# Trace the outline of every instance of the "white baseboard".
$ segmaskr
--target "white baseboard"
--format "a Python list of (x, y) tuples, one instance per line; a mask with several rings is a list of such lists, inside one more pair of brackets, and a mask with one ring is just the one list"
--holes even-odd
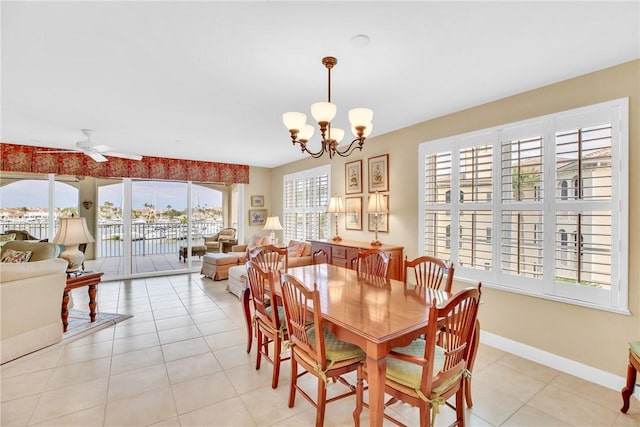
[[(534, 347), (496, 335), (486, 331), (482, 331), (480, 335), (480, 342), (493, 347), (557, 370), (583, 379), (619, 392), (626, 385), (626, 378), (622, 377), (558, 355), (544, 351)], [(633, 395), (640, 401), (640, 386), (636, 386)], [(620, 355), (626, 362), (627, 354)]]

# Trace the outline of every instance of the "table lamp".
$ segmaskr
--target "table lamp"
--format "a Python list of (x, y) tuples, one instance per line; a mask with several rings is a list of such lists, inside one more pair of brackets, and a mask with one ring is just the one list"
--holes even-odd
[(344, 213), (345, 211), (343, 203), (342, 198), (336, 194), (336, 195), (332, 196), (329, 202), (328, 208), (327, 209), (327, 213), (334, 213), (335, 219), (334, 217), (335, 225), (335, 234), (332, 240), (335, 241), (341, 241), (342, 239), (338, 233), (338, 213)]
[(378, 215), (380, 214), (389, 213), (388, 208), (385, 197), (377, 192), (370, 196), (367, 210), (369, 214), (374, 214), (375, 238), (371, 243), (372, 246), (381, 246), (382, 244), (378, 239), (378, 222), (379, 220)]
[(67, 273), (77, 272), (82, 266), (84, 259), (84, 253), (78, 249), (79, 245), (85, 243), (91, 243), (95, 241), (89, 231), (84, 217), (72, 217), (68, 218), (59, 218), (59, 230), (51, 243), (65, 245), (65, 250), (58, 256), (68, 262)]
[(263, 229), (271, 231), (270, 236), (270, 241), (272, 245), (276, 245), (277, 241), (275, 237), (275, 230), (283, 230), (283, 228), (279, 220), (279, 216), (276, 216), (272, 217), (267, 217), (265, 225)]

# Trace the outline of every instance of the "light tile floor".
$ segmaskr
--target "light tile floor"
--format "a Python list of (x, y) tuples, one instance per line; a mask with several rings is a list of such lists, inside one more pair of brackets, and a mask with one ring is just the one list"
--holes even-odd
[[(286, 361), (282, 367), (280, 385), (275, 391), (270, 386), (272, 366), (265, 362), (259, 371), (254, 370), (255, 348), (249, 355), (245, 351), (245, 329), (240, 302), (225, 290), (226, 281), (214, 282), (195, 273), (161, 277), (105, 282), (99, 286), (99, 311), (134, 314), (132, 318), (79, 340), (45, 349), (1, 366), (1, 426), (269, 426), (305, 426), (314, 424), (315, 409), (299, 395), (293, 408), (287, 408), (290, 366)], [(607, 389), (481, 344), (473, 377), (474, 407), (466, 411), (469, 426), (640, 426), (640, 405), (634, 397), (628, 415), (620, 414), (621, 400), (619, 392)], [(327, 405), (325, 426), (351, 426), (354, 397)], [(410, 425), (417, 425), (417, 411), (405, 404), (396, 404), (389, 409)], [(435, 425), (447, 425), (453, 420), (452, 411), (444, 407)], [(86, 303), (84, 289), (73, 290), (77, 309)], [(309, 377), (308, 388), (313, 394), (315, 382)], [(368, 415), (365, 408), (361, 423), (368, 425)], [(328, 391), (338, 390), (343, 386), (331, 384)]]

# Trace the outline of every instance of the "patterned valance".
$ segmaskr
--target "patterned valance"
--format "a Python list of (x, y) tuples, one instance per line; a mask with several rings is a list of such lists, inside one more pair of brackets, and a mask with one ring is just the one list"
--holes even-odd
[(249, 184), (249, 165), (244, 165), (144, 156), (141, 161), (112, 157), (106, 162), (99, 163), (82, 153), (71, 152), (63, 153), (50, 153), (54, 148), (1, 143), (0, 170), (9, 172), (52, 173), (61, 175), (84, 176), (108, 178), (142, 178), (164, 180), (222, 183), (229, 184), (236, 183)]

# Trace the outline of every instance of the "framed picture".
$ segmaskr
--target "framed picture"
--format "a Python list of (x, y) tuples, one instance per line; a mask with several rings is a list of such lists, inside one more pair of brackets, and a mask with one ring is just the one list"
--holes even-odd
[(249, 211), (249, 225), (252, 226), (256, 226), (265, 225), (267, 216), (267, 210), (265, 209), (252, 209), (250, 210)]
[(345, 229), (350, 230), (362, 230), (362, 197), (361, 196), (357, 197), (345, 197)]
[[(388, 219), (388, 213), (378, 214), (378, 232), (389, 232)], [(375, 214), (368, 214), (368, 230), (372, 232), (375, 231)], [(386, 203), (388, 209), (389, 207), (389, 195), (382, 195)], [(371, 195), (368, 196), (371, 197)]]
[(264, 196), (260, 195), (252, 195), (251, 198), (251, 206), (254, 207), (263, 207), (264, 205)]
[(362, 160), (357, 160), (349, 163), (345, 163), (345, 194), (355, 194), (363, 192), (362, 187)]
[(373, 193), (377, 191), (382, 192), (389, 191), (389, 186), (388, 167), (389, 155), (387, 154), (373, 157), (368, 159), (368, 189), (369, 193)]

